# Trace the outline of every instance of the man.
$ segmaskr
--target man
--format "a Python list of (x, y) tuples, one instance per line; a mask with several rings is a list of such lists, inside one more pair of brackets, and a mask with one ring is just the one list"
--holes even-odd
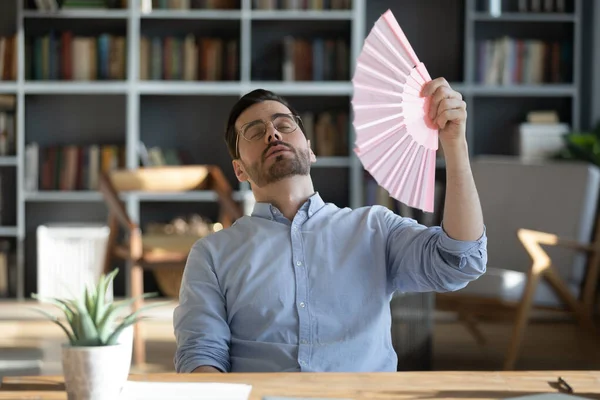
[(437, 125), (446, 160), (447, 180), (443, 227), (424, 227), (381, 206), (365, 207), (353, 210), (326, 203), (314, 189), (309, 173), (311, 163), (316, 161), (296, 111), (282, 99), (267, 91), (256, 90), (241, 98), (231, 111), (226, 132), (226, 141), (233, 160), (234, 171), (239, 181), (249, 181), (256, 201), (252, 215), (243, 217), (230, 227), (198, 241), (191, 250), (182, 281), (179, 304), (174, 313), (174, 325), (177, 342), (175, 365), (178, 372), (380, 371), (396, 371), (398, 360), (391, 343), (391, 319), (389, 303), (394, 292), (452, 291), (460, 289), (485, 272), (487, 259), (486, 237), (481, 210), (470, 167), (465, 136), (466, 106), (459, 94), (442, 78), (429, 82), (422, 95), (432, 96), (430, 115)]

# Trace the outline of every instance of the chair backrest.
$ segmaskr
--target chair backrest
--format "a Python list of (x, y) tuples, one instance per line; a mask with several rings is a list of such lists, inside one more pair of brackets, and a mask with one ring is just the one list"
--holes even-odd
[[(587, 243), (600, 239), (594, 237), (597, 224), (597, 209), (600, 185), (600, 169), (590, 164), (585, 163), (565, 161), (521, 162), (518, 158), (488, 156), (474, 159), (472, 163), (473, 172), (478, 192), (481, 200), (488, 238), (488, 266), (525, 272), (531, 267), (531, 259), (516, 236), (517, 229), (524, 228), (557, 234), (559, 237), (577, 240)], [(546, 249), (559, 273), (577, 297), (581, 294), (581, 287), (585, 279), (588, 258), (584, 253), (554, 246)]]

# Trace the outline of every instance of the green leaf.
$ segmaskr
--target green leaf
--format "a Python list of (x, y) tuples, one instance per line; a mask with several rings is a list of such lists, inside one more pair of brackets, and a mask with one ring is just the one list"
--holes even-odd
[(72, 333), (67, 328), (57, 317), (43, 310), (35, 307), (31, 309), (40, 313), (48, 318), (53, 322), (55, 323), (64, 331), (68, 338), (71, 344), (73, 344), (76, 340)]
[(85, 302), (86, 310), (87, 312), (90, 316), (95, 314), (95, 304), (93, 295), (91, 291), (87, 286), (84, 293), (85, 297)]
[(105, 305), (106, 301), (106, 296), (108, 288), (113, 281), (120, 269), (116, 268), (107, 275), (103, 274), (100, 278), (97, 289), (97, 299), (96, 310), (93, 316), (94, 321), (97, 327), (101, 322), (108, 307)]
[(75, 312), (74, 307), (67, 301), (61, 299), (55, 298), (50, 298), (42, 297), (34, 293), (33, 293), (31, 297), (40, 301), (56, 305), (58, 307), (62, 310), (66, 317), (68, 322), (71, 323)]
[(95, 325), (90, 315), (84, 305), (81, 301), (77, 303), (77, 308), (79, 319), (78, 323), (79, 332), (78, 341), (86, 340), (84, 341), (89, 342), (99, 341), (98, 333)]
[(106, 345), (112, 345), (116, 344), (119, 337), (123, 330), (132, 325), (146, 318), (144, 317), (130, 318), (133, 316), (129, 316), (123, 320), (121, 324), (119, 324), (112, 334), (108, 338), (106, 341)]
[(132, 305), (136, 300), (146, 298), (154, 297), (158, 295), (158, 293), (145, 293), (139, 296), (133, 298), (127, 299), (111, 304), (104, 317), (98, 325), (99, 334), (102, 341), (106, 342), (111, 333), (112, 327), (117, 316), (118, 316), (117, 311), (125, 307)]

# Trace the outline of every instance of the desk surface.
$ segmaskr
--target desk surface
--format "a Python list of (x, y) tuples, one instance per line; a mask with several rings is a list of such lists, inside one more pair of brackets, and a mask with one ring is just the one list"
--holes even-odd
[[(600, 399), (600, 371), (535, 371), (513, 372), (461, 372), (413, 372), (357, 374), (335, 373), (221, 374), (146, 374), (132, 375), (130, 380), (155, 381), (178, 381), (246, 383), (253, 385), (250, 400), (262, 400), (262, 396), (318, 397), (345, 398), (358, 400), (371, 399), (383, 400), (400, 399), (430, 399), (434, 398), (455, 399), (498, 399), (543, 393), (557, 393), (558, 389), (555, 384), (560, 376), (572, 387), (576, 396)], [(36, 377), (5, 377), (0, 388), (0, 399), (36, 399), (45, 400), (66, 399), (62, 377), (40, 376)]]

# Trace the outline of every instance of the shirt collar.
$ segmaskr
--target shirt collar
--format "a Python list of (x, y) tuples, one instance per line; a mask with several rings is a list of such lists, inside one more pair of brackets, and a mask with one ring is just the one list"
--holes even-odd
[[(264, 202), (256, 202), (253, 209), (252, 216), (270, 219), (274, 219), (277, 215), (278, 216), (282, 215), (280, 211), (275, 206), (270, 203)], [(307, 210), (309, 218), (313, 216), (316, 212), (322, 208), (325, 204), (319, 193), (315, 192), (314, 194), (310, 196), (307, 200), (301, 207), (298, 211), (305, 211)]]

